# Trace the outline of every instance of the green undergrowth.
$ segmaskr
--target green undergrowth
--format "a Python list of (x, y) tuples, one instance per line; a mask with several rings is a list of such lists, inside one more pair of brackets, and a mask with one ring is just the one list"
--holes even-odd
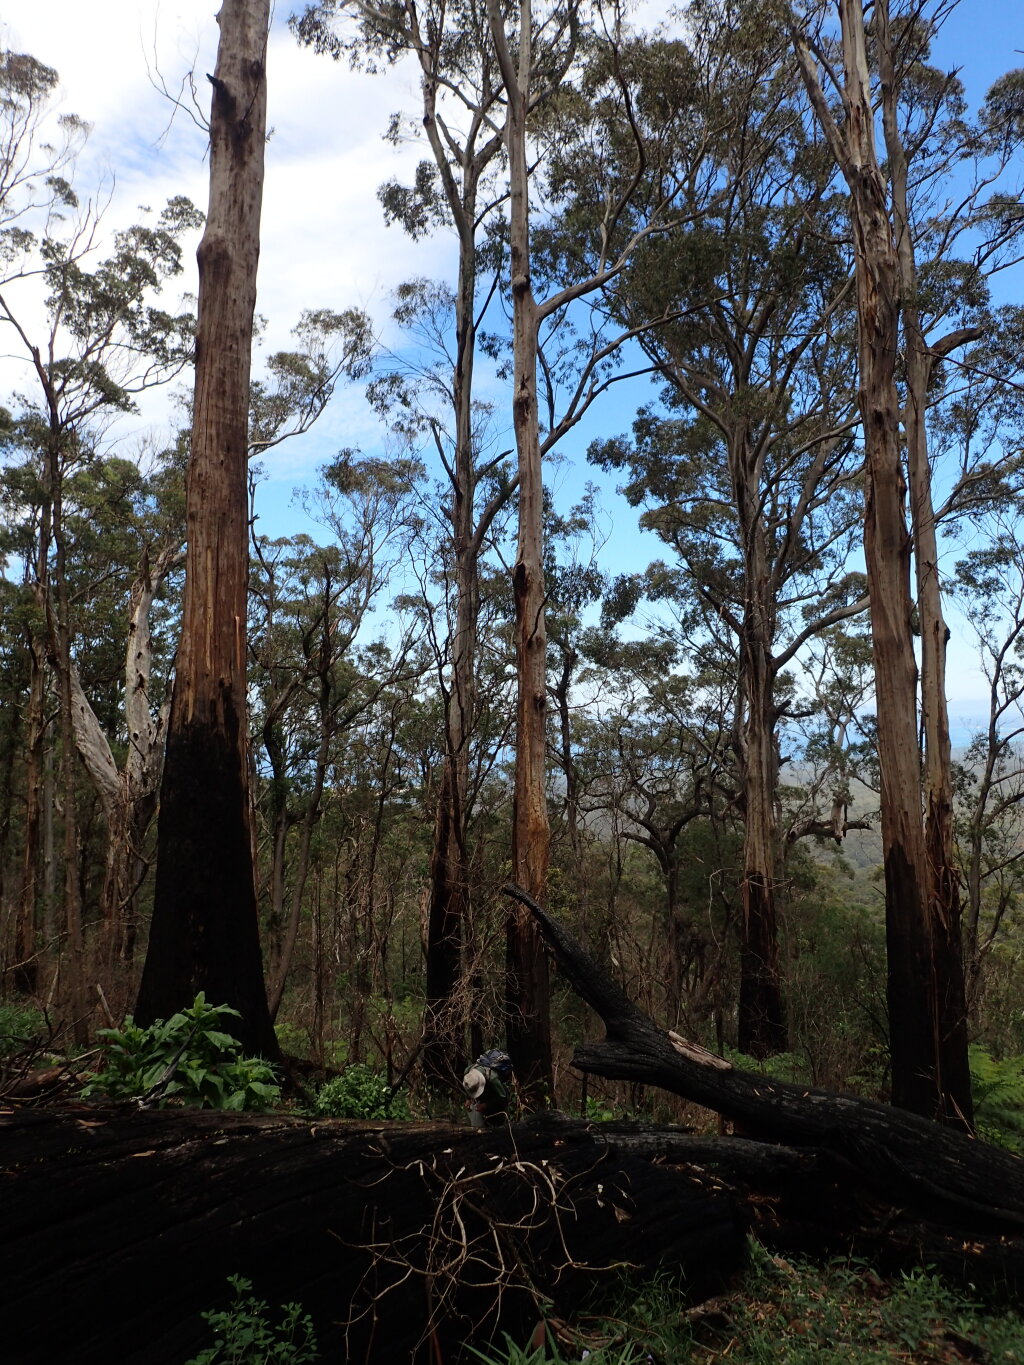
[(995, 1057), (983, 1047), (974, 1043), (969, 1049), (975, 1117), (978, 1136), (1004, 1147), (1020, 1155), (1024, 1155), (1024, 1056)]
[(786, 1365), (955, 1365), (975, 1361), (987, 1365), (1024, 1365), (1024, 1321), (1018, 1313), (983, 1308), (924, 1270), (886, 1281), (865, 1265), (835, 1262), (823, 1267), (772, 1257), (755, 1246), (751, 1267), (735, 1290), (688, 1311), (671, 1285), (658, 1282), (633, 1289), (618, 1312), (572, 1326), (552, 1323), (547, 1346), (530, 1350), (508, 1341), (503, 1349), (473, 1352), (486, 1365), (562, 1365), (583, 1360), (589, 1365)]
[(208, 1311), (202, 1314), (213, 1338), (212, 1344), (188, 1361), (185, 1365), (312, 1365), (320, 1359), (312, 1321), (298, 1303), (288, 1303), (276, 1311), (254, 1294), (251, 1282), (240, 1276), (231, 1276), (228, 1281), (234, 1292), (233, 1302), (226, 1308)]
[(39, 1050), (47, 1039), (47, 1032), (44, 1015), (36, 1008), (11, 1002), (0, 1005), (0, 1064), (17, 1056)]
[(280, 1090), (273, 1068), (262, 1059), (242, 1056), (239, 1042), (222, 1027), (224, 1021), (238, 1016), (238, 1012), (225, 1005), (212, 1005), (199, 993), (191, 1007), (144, 1028), (128, 1020), (122, 1028), (98, 1031), (103, 1047), (103, 1063), (94, 1078), (83, 1090), (84, 1096), (116, 1100), (144, 1100), (161, 1105), (173, 1104), (232, 1110), (270, 1109), (280, 1101)]
[(409, 1119), (411, 1114), (404, 1094), (394, 1092), (382, 1073), (362, 1064), (353, 1064), (321, 1087), (316, 1095), (315, 1114), (327, 1117), (376, 1120)]

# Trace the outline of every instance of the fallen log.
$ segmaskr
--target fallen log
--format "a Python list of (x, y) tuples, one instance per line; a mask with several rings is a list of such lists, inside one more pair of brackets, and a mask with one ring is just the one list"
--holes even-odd
[(507, 1331), (525, 1344), (542, 1310), (569, 1316), (599, 1287), (664, 1268), (683, 1276), (695, 1301), (722, 1288), (746, 1260), (746, 1219), (723, 1180), (707, 1169), (664, 1163), (638, 1142), (636, 1153), (580, 1123), (543, 1121), (477, 1133), (445, 1124), (378, 1124), (82, 1104), (70, 1109), (11, 1109), (0, 1113), (0, 1187), (3, 1191), (3, 1234), (0, 1240), (0, 1358), (13, 1365), (180, 1365), (211, 1340), (201, 1312), (229, 1305), (228, 1275), (242, 1274), (272, 1306), (296, 1300), (312, 1315), (324, 1360), (452, 1363), (466, 1340), (481, 1345)]
[[(832, 1225), (818, 1249), (829, 1251), (844, 1242), (849, 1250), (892, 1264), (935, 1264), (950, 1277), (995, 1295), (1018, 1298), (1024, 1290), (1024, 1162), (1009, 1152), (909, 1112), (856, 1097), (786, 1083), (746, 1071), (651, 1021), (564, 928), (518, 887), (505, 887), (505, 892), (529, 907), (565, 977), (605, 1023), (606, 1039), (577, 1047), (572, 1065), (585, 1073), (659, 1087), (713, 1110), (734, 1123), (753, 1153), (771, 1143), (776, 1154), (766, 1163), (765, 1173), (781, 1173), (778, 1149), (812, 1162), (818, 1175), (808, 1183), (811, 1199), (820, 1199), (831, 1181), (831, 1194), (821, 1210), (821, 1221)], [(777, 1216), (784, 1245), (787, 1227), (807, 1231), (783, 1182), (772, 1194), (777, 1210), (762, 1221), (761, 1234), (769, 1246), (780, 1242), (769, 1224)], [(704, 1156), (709, 1168), (735, 1173), (735, 1155), (716, 1142)]]

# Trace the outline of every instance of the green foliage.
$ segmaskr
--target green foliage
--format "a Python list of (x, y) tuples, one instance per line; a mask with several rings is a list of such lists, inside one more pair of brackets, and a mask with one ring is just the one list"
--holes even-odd
[[(542, 1346), (534, 1348), (522, 1348), (506, 1335), (504, 1347), (495, 1354), (470, 1346), (470, 1350), (485, 1365), (561, 1365), (565, 1362), (579, 1358), (578, 1355), (564, 1356), (554, 1347)], [(584, 1357), (589, 1365), (640, 1365), (641, 1361), (650, 1360), (634, 1342), (608, 1344), (586, 1351)]]
[(392, 1094), (391, 1088), (382, 1074), (363, 1064), (352, 1064), (339, 1076), (327, 1082), (317, 1094), (315, 1105), (316, 1113), (325, 1117), (373, 1119), (406, 1119), (410, 1116), (405, 1096)]
[(214, 1344), (188, 1361), (185, 1365), (310, 1365), (320, 1359), (312, 1320), (297, 1302), (283, 1305), (281, 1320), (276, 1324), (270, 1321), (268, 1303), (252, 1295), (252, 1283), (239, 1275), (228, 1279), (236, 1295), (232, 1306), (226, 1310), (212, 1310), (201, 1315), (214, 1332)]
[(764, 1059), (758, 1059), (726, 1046), (725, 1055), (734, 1065), (743, 1070), (760, 1073), (771, 1079), (779, 1080), (795, 1084), (811, 1084), (806, 1058), (792, 1052), (780, 1053)]
[(0, 1004), (0, 1062), (12, 1057), (42, 1041), (46, 1031), (44, 1019), (40, 1012), (33, 1008), (14, 1003)]
[(273, 1068), (262, 1059), (242, 1057), (240, 1043), (220, 1027), (222, 1020), (239, 1013), (227, 1005), (210, 1005), (200, 992), (190, 1008), (143, 1029), (128, 1020), (123, 1028), (102, 1030), (98, 1034), (104, 1041), (105, 1065), (85, 1090), (85, 1095), (120, 1100), (154, 1097), (161, 1104), (169, 1102), (197, 1107), (236, 1110), (268, 1109), (281, 1098)]
[(1018, 1313), (993, 1313), (974, 1304), (926, 1270), (915, 1271), (885, 1282), (870, 1267), (838, 1259), (823, 1267), (775, 1258), (754, 1242), (750, 1268), (737, 1290), (690, 1314), (681, 1311), (681, 1290), (669, 1278), (630, 1287), (605, 1316), (579, 1324), (577, 1345), (525, 1350), (508, 1340), (504, 1349), (473, 1350), (484, 1365), (563, 1365), (585, 1359), (591, 1365), (665, 1365), (699, 1360), (706, 1365), (809, 1365), (890, 1365), (898, 1359), (928, 1365), (963, 1359), (1024, 1363), (1024, 1322)]
[(979, 1136), (1024, 1156), (1024, 1056), (1013, 1056), (997, 1059), (981, 1045), (971, 1044), (969, 1054), (976, 1124)]

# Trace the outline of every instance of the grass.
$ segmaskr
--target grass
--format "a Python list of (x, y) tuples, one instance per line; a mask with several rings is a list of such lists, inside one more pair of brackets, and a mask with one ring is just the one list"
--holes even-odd
[(963, 1365), (1024, 1365), (1024, 1319), (1017, 1313), (987, 1309), (950, 1289), (932, 1274), (921, 1270), (886, 1282), (867, 1266), (837, 1261), (823, 1267), (772, 1257), (755, 1245), (751, 1268), (734, 1291), (688, 1311), (670, 1285), (658, 1282), (632, 1290), (627, 1305), (616, 1315), (573, 1325), (550, 1323), (551, 1345), (529, 1352), (508, 1343), (503, 1351), (477, 1353), (484, 1365), (539, 1365), (585, 1361), (590, 1365)]

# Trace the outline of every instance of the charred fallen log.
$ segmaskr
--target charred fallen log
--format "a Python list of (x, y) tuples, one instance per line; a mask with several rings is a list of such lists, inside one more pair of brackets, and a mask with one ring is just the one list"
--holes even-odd
[[(830, 1249), (845, 1240), (849, 1248), (898, 1265), (913, 1259), (939, 1265), (947, 1274), (987, 1290), (1012, 1296), (1024, 1291), (1024, 1163), (1011, 1153), (900, 1109), (857, 1098), (781, 1082), (735, 1068), (728, 1061), (653, 1023), (558, 922), (517, 887), (507, 887), (505, 892), (529, 906), (566, 978), (605, 1022), (606, 1040), (577, 1047), (572, 1064), (586, 1073), (660, 1087), (713, 1110), (734, 1122), (748, 1140), (749, 1170), (764, 1162), (764, 1176), (739, 1185), (750, 1199), (758, 1183), (775, 1211), (762, 1220), (762, 1238), (770, 1245), (786, 1241), (788, 1228), (799, 1245), (810, 1230), (793, 1201), (799, 1190), (791, 1183), (771, 1184), (794, 1161), (811, 1200), (825, 1199), (818, 1216), (824, 1225), (820, 1248), (804, 1243), (802, 1250)], [(736, 1180), (735, 1156), (721, 1143), (712, 1143), (702, 1160)], [(774, 1144), (771, 1157), (764, 1156), (764, 1144)], [(774, 1218), (782, 1237), (771, 1231)]]
[(242, 1274), (271, 1305), (296, 1300), (313, 1315), (324, 1360), (452, 1362), (466, 1339), (479, 1344), (506, 1330), (525, 1342), (544, 1305), (568, 1315), (605, 1282), (659, 1268), (679, 1271), (695, 1300), (722, 1287), (746, 1258), (745, 1216), (721, 1178), (708, 1170), (662, 1162), (640, 1141), (635, 1153), (581, 1124), (545, 1121), (477, 1134), (447, 1125), (368, 1124), (174, 1110), (81, 1107), (70, 1110), (28, 1109), (0, 1114), (0, 1175), (2, 1186), (0, 1358), (13, 1365), (180, 1364), (210, 1340), (201, 1311), (228, 1305), (227, 1275)]

